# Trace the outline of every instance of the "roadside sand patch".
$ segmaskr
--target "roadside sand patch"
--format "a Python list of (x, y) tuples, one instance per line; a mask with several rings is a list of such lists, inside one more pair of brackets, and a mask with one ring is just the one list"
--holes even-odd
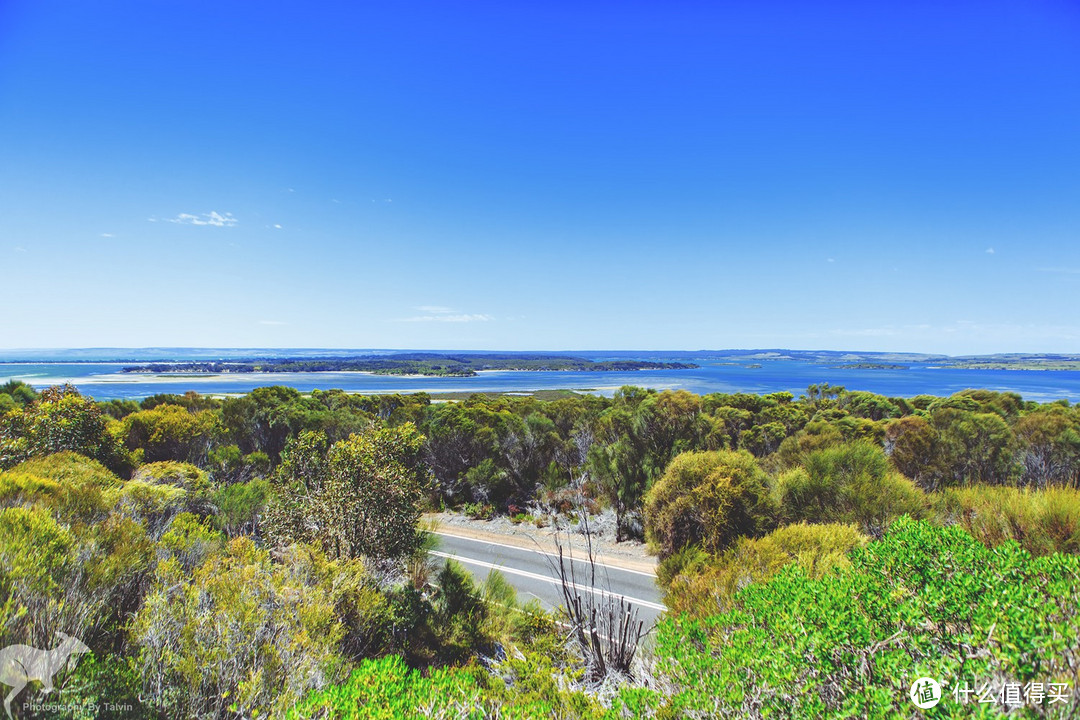
[[(513, 524), (506, 518), (496, 518), (490, 521), (472, 519), (460, 514), (443, 512), (425, 514), (424, 520), (435, 522), (439, 533), (550, 553), (556, 552), (555, 531), (552, 527), (539, 528), (527, 523)], [(608, 565), (655, 575), (657, 562), (656, 557), (648, 555), (644, 543), (630, 542), (617, 543), (593, 536), (593, 546), (599, 562)], [(570, 532), (571, 544), (575, 557), (583, 557), (586, 550), (585, 538), (572, 527)], [(563, 537), (565, 546), (566, 532)]]

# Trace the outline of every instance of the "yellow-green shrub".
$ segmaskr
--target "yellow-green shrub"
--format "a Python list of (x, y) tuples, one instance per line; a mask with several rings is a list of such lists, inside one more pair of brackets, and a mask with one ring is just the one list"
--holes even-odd
[(869, 540), (852, 525), (836, 524), (811, 525), (800, 523), (780, 528), (760, 538), (742, 538), (728, 551), (710, 561), (689, 563), (670, 582), (666, 597), (669, 610), (676, 614), (685, 612), (697, 617), (705, 617), (727, 609), (734, 594), (747, 585), (769, 579), (785, 566), (793, 563), (804, 570), (809, 577), (821, 577), (835, 568), (848, 566), (847, 554), (853, 549), (863, 545)]
[(224, 548), (225, 540), (221, 534), (201, 521), (197, 516), (185, 512), (176, 516), (158, 542), (159, 558), (163, 560), (169, 557), (175, 558), (182, 566), (190, 571), (201, 564), (212, 554), (220, 551)]
[(671, 462), (663, 475), (646, 494), (644, 503), (647, 539), (658, 547), (663, 558), (690, 544), (698, 544), (708, 551), (715, 552), (725, 547), (742, 535), (756, 535), (768, 529), (774, 521), (774, 510), (767, 487), (767, 478), (752, 455), (745, 450), (735, 451), (682, 452)]
[(958, 524), (979, 540), (992, 547), (1008, 540), (1015, 540), (1033, 555), (1046, 555), (1057, 551), (1073, 553), (1080, 553), (1080, 491), (1068, 488), (1050, 488), (1042, 490), (1020, 489), (1009, 487), (978, 485), (966, 488), (946, 490), (936, 498), (936, 508), (940, 521), (945, 524)]
[(211, 445), (225, 433), (220, 418), (217, 412), (209, 410), (190, 411), (183, 406), (172, 404), (161, 404), (147, 410), (142, 410), (126, 416), (119, 424), (118, 435), (129, 449), (150, 461), (172, 460), (205, 463)]
[(243, 534), (253, 534), (264, 511), (270, 494), (270, 484), (265, 480), (260, 478), (244, 483), (239, 482), (221, 486), (210, 496), (216, 512), (216, 520), (219, 528), (231, 537)]
[(71, 485), (76, 485), (106, 489), (118, 486), (120, 482), (119, 478), (98, 461), (71, 451), (64, 451), (47, 456), (31, 458), (16, 466), (13, 470), (51, 479)]
[(113, 515), (101, 523), (68, 525), (57, 522), (49, 508), (35, 506), (7, 508), (0, 511), (0, 617), (0, 643), (50, 644), (55, 632), (61, 630), (88, 640), (93, 633), (115, 630), (117, 624), (139, 599), (131, 590), (148, 568), (152, 558), (152, 546), (140, 525)]
[(183, 489), (169, 485), (156, 485), (134, 480), (125, 483), (119, 488), (109, 492), (106, 496), (118, 512), (143, 524), (152, 535), (157, 537), (177, 514), (188, 508), (188, 493)]
[(337, 649), (346, 632), (335, 603), (335, 581), (362, 568), (357, 563), (331, 564), (319, 552), (296, 546), (285, 550), (280, 562), (272, 562), (268, 551), (260, 549), (248, 538), (238, 538), (190, 573), (171, 557), (158, 564), (155, 583), (132, 624), (131, 634), (139, 647), (145, 698), (167, 717), (279, 716), (305, 693), (341, 678), (347, 669)]
[(161, 461), (142, 465), (132, 474), (132, 479), (156, 485), (171, 485), (194, 493), (205, 492), (211, 488), (207, 473), (190, 463), (170, 461)]
[(104, 495), (121, 487), (121, 481), (99, 462), (72, 452), (62, 452), (52, 455), (28, 460), (5, 472), (0, 472), (0, 507), (39, 505), (50, 509), (58, 519), (68, 522), (93, 522), (104, 518), (111, 504)]

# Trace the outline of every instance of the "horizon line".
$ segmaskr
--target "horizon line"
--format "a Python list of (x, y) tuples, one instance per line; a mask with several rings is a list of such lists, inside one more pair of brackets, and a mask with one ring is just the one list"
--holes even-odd
[(845, 348), (747, 347), (679, 349), (675, 348), (653, 349), (629, 348), (575, 349), (535, 349), (517, 350), (482, 348), (437, 348), (306, 346), (246, 346), (176, 345), (145, 345), (147, 346), (23, 347), (0, 348), (0, 359), (6, 353), (26, 353), (39, 352), (172, 351), (187, 350), (246, 352), (266, 351), (285, 352), (423, 353), (527, 354), (594, 353), (677, 353), (682, 354), (741, 353), (842, 353), (872, 355), (909, 355), (939, 358), (960, 358), (1014, 356), (1057, 356), (1080, 357), (1080, 353), (1057, 351), (1008, 351), (954, 354), (914, 350), (860, 350)]

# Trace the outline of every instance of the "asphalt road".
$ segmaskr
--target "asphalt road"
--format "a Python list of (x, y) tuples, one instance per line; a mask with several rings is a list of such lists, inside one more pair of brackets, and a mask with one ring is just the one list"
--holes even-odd
[[(548, 609), (563, 605), (563, 594), (557, 579), (558, 558), (551, 552), (538, 547), (534, 550), (437, 532), (439, 545), (432, 554), (442, 558), (453, 558), (471, 572), (478, 581), (482, 581), (492, 570), (499, 570), (516, 589), (521, 600), (536, 598)], [(634, 606), (647, 627), (665, 610), (653, 574), (606, 565), (596, 565), (595, 582), (591, 582), (589, 564), (579, 559), (573, 562), (566, 561), (568, 569), (572, 566), (582, 593), (590, 592), (596, 596), (610, 594), (623, 597)]]

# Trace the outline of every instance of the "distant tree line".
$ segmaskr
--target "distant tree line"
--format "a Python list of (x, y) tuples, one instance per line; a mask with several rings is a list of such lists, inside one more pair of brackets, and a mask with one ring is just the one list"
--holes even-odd
[(514, 354), (487, 354), (443, 355), (427, 353), (401, 353), (386, 356), (372, 357), (312, 359), (313, 358), (277, 358), (257, 360), (158, 362), (123, 367), (122, 371), (128, 373), (244, 373), (358, 371), (389, 375), (412, 375), (470, 377), (483, 370), (550, 371), (619, 371), (689, 369), (699, 367), (691, 363), (625, 360), (597, 361), (571, 356)]
[[(813, 385), (798, 399), (789, 393), (696, 395), (683, 391), (655, 391), (625, 386), (609, 398), (583, 394), (545, 402), (528, 397), (475, 395), (461, 402), (432, 402), (428, 395), (356, 395), (334, 390), (304, 394), (284, 386), (260, 388), (240, 397), (217, 399), (196, 394), (151, 396), (142, 401), (98, 402), (99, 413), (83, 417), (87, 403), (68, 399), (70, 392), (45, 405), (50, 413), (65, 416), (65, 438), (41, 432), (43, 410), (15, 413), (6, 422), (0, 451), (8, 464), (44, 448), (75, 443), (81, 451), (118, 470), (145, 462), (172, 460), (192, 463), (225, 480), (261, 476), (277, 467), (287, 444), (304, 432), (319, 432), (332, 445), (375, 423), (395, 427), (410, 422), (424, 438), (421, 453), (433, 476), (431, 501), (456, 507), (466, 504), (490, 505), (496, 513), (540, 503), (557, 506), (568, 488), (581, 483), (592, 498), (616, 511), (622, 537), (642, 537), (643, 498), (676, 456), (686, 451), (745, 450), (771, 475), (799, 466), (811, 452), (861, 440), (882, 450), (891, 468), (927, 491), (981, 484), (1017, 487), (1080, 486), (1080, 408), (1063, 401), (1039, 404), (1010, 393), (968, 389), (949, 397), (894, 398), (826, 385)], [(0, 407), (26, 407), (34, 392), (15, 381), (0, 389)]]

